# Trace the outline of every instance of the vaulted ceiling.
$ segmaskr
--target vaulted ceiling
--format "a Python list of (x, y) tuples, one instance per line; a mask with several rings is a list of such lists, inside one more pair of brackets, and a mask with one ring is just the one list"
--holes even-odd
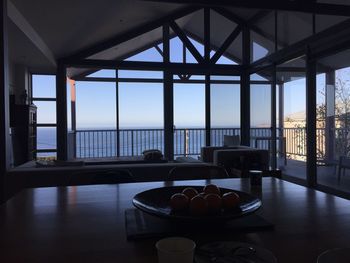
[[(72, 1), (62, 0), (8, 0), (19, 14), (11, 15), (9, 21), (9, 41), (10, 59), (15, 63), (27, 65), (32, 72), (49, 73), (55, 72), (55, 66), (50, 59), (50, 54), (56, 59), (67, 57), (97, 44), (119, 36), (163, 18), (189, 7), (185, 4), (152, 2), (137, 0), (88, 0), (76, 0)], [(229, 7), (226, 11), (249, 23), (252, 28), (252, 40), (270, 52), (274, 49), (274, 11), (267, 12), (261, 15), (261, 10)], [(292, 44), (313, 34), (312, 14), (292, 12), (279, 12), (278, 19), (278, 40), (279, 48)], [(104, 59), (115, 59), (124, 57), (160, 41), (163, 33), (159, 28), (128, 41), (91, 56), (91, 58)], [(212, 11), (211, 42), (213, 48), (219, 47), (227, 36), (231, 33), (237, 24)], [(177, 20), (178, 24), (183, 31), (198, 41), (203, 41), (203, 11), (198, 11)], [(321, 31), (326, 28), (347, 19), (347, 17), (316, 15), (316, 31)], [(236, 59), (241, 60), (241, 40), (239, 35), (233, 44), (227, 49), (227, 54)], [(23, 32), (23, 28), (32, 27), (33, 33)], [(15, 18), (20, 16), (28, 23), (23, 27), (23, 21)], [(37, 48), (38, 37), (43, 48)], [(340, 5), (345, 3), (339, 0)]]

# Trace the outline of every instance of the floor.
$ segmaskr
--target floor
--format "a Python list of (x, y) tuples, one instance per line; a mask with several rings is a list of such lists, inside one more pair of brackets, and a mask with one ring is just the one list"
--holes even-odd
[[(334, 165), (324, 166), (326, 165), (317, 165), (317, 180), (319, 184), (340, 190), (346, 192), (350, 192), (350, 170), (346, 170), (346, 173), (340, 177), (340, 179), (338, 182), (338, 168)], [(282, 159), (278, 159), (278, 163), (279, 169), (281, 169), (283, 174), (301, 179), (306, 179), (306, 162), (289, 159), (287, 161), (287, 165), (284, 165), (284, 161)]]

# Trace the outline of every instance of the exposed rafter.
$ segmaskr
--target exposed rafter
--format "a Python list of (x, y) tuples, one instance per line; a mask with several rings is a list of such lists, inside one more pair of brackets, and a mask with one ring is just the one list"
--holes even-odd
[(200, 9), (199, 7), (195, 7), (191, 6), (193, 7), (188, 7), (180, 10), (156, 20), (147, 23), (143, 25), (121, 34), (119, 34), (109, 39), (93, 45), (83, 50), (76, 52), (76, 53), (61, 59), (62, 61), (69, 60), (78, 59), (76, 60), (88, 58), (93, 55), (113, 47), (148, 32), (160, 27), (165, 23), (171, 20), (175, 20), (179, 18), (187, 15), (196, 11)]
[(171, 21), (169, 22), (170, 26), (180, 39), (186, 47), (194, 57), (197, 61), (198, 63), (202, 63), (204, 59), (186, 35), (177, 24), (175, 21)]
[(345, 5), (333, 4), (312, 2), (304, 1), (301, 4), (300, 1), (282, 0), (278, 1), (274, 0), (263, 0), (265, 1), (257, 0), (234, 0), (236, 1), (228, 0), (214, 0), (216, 1), (208, 0), (144, 0), (142, 1), (157, 2), (165, 2), (183, 4), (190, 4), (199, 6), (204, 7), (204, 6), (215, 7), (234, 7), (247, 8), (269, 10), (291, 11), (298, 12), (311, 13), (327, 15), (346, 16), (350, 16), (350, 5)]
[(210, 57), (210, 41), (211, 35), (210, 26), (211, 22), (210, 9), (208, 8), (204, 8), (204, 58), (207, 64), (208, 61), (209, 63)]
[(41, 37), (29, 23), (26, 19), (12, 3), (12, 2), (8, 0), (7, 2), (8, 12), (7, 10), (8, 16), (12, 21), (27, 37), (37, 48), (47, 59), (55, 68), (57, 66), (56, 61), (56, 59), (53, 53), (43, 40)]

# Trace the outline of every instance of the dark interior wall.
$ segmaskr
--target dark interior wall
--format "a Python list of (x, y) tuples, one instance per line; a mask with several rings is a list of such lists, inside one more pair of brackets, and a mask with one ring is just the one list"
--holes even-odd
[(10, 159), (9, 148), (9, 140), (10, 142), (9, 133), (9, 92), (8, 69), (8, 46), (7, 17), (7, 0), (0, 0), (0, 203), (4, 202), (6, 197), (6, 173), (9, 168)]

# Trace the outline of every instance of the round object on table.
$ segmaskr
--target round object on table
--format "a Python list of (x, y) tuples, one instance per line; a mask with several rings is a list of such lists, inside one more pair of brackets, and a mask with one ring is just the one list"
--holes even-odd
[(188, 187), (186, 188), (181, 192), (186, 195), (189, 199), (190, 200), (197, 195), (198, 195), (198, 191), (192, 187)]
[(196, 245), (194, 241), (190, 239), (182, 237), (168, 237), (170, 238), (165, 238), (158, 241), (155, 245), (157, 249), (159, 263), (176, 263), (180, 262), (185, 263), (193, 263), (194, 251)]
[(144, 191), (135, 195), (133, 199), (133, 203), (135, 207), (151, 215), (181, 222), (206, 223), (217, 223), (226, 221), (251, 214), (258, 210), (261, 207), (262, 203), (260, 199), (248, 193), (231, 189), (224, 188), (220, 188), (221, 193), (235, 192), (240, 197), (239, 204), (235, 209), (227, 210), (223, 209), (218, 213), (202, 215), (194, 215), (190, 213), (189, 208), (178, 212), (171, 209), (170, 204), (170, 200), (171, 196), (177, 193), (181, 193), (186, 187), (192, 187), (199, 192), (203, 189), (203, 186), (193, 186), (185, 185), (183, 186), (176, 186), (156, 188)]
[(170, 205), (172, 209), (172, 210), (177, 211), (183, 210), (187, 208), (189, 203), (189, 198), (185, 195), (181, 193), (176, 193), (172, 195), (170, 201)]

